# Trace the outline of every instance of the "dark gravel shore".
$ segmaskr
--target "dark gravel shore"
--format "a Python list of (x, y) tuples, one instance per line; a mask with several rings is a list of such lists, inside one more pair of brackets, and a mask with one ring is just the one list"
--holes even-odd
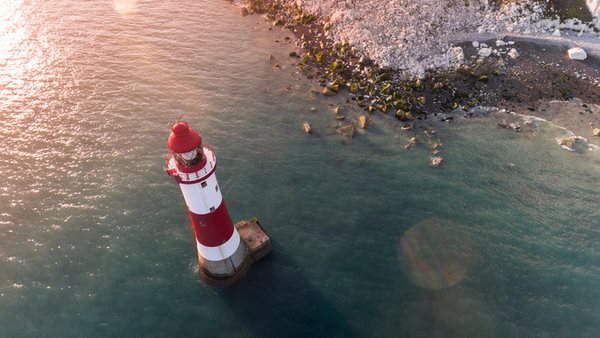
[[(427, 119), (432, 114), (442, 113), (451, 121), (454, 116), (463, 117), (469, 108), (477, 106), (494, 106), (519, 113), (537, 116), (557, 123), (571, 130), (590, 134), (590, 126), (600, 126), (599, 114), (589, 107), (600, 103), (600, 60), (591, 56), (584, 61), (570, 60), (567, 55), (567, 47), (542, 45), (531, 42), (515, 40), (513, 47), (519, 51), (519, 57), (513, 59), (505, 54), (478, 58), (477, 51), (469, 42), (461, 45), (465, 55), (465, 63), (458, 70), (427, 74), (425, 78), (417, 80), (403, 78), (401, 72), (382, 68), (349, 46), (334, 41), (327, 37), (328, 26), (327, 19), (317, 18), (290, 1), (264, 0), (248, 0), (248, 6), (241, 9), (241, 15), (264, 14), (276, 25), (283, 26), (293, 33), (300, 48), (290, 52), (290, 57), (297, 60), (298, 70), (309, 78), (316, 78), (321, 85), (323, 95), (347, 95), (364, 111), (372, 114), (381, 113), (394, 115), (404, 123)], [(581, 111), (574, 114), (560, 113), (548, 106), (551, 100), (570, 100), (575, 98), (580, 99)], [(481, 41), (494, 46), (494, 41)]]

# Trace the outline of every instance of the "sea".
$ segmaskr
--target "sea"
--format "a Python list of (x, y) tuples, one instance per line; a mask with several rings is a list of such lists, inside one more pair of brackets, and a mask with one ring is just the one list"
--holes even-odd
[[(363, 111), (343, 95), (328, 98), (310, 93), (320, 85), (296, 72), (292, 34), (256, 15), (241, 17), (238, 8), (223, 0), (183, 1), (131, 0), (97, 1), (4, 0), (0, 2), (0, 288), (0, 337), (589, 337), (600, 337), (600, 152), (589, 146), (569, 151), (557, 145), (557, 138), (569, 134), (559, 126), (537, 120), (522, 133), (500, 128), (492, 114), (429, 126), (438, 132), (430, 137), (419, 131), (403, 131), (395, 117), (374, 112), (367, 127), (350, 140), (336, 133), (336, 127), (355, 122)], [(233, 221), (257, 217), (273, 241), (273, 252), (253, 267), (245, 279), (229, 289), (208, 287), (199, 279), (193, 234), (181, 191), (164, 170), (169, 127), (179, 118), (190, 123), (214, 149), (219, 164), (217, 175)], [(430, 167), (433, 143), (443, 143), (441, 168)], [(340, 105), (346, 121), (335, 120), (334, 107)], [(301, 126), (306, 120), (315, 128), (312, 135), (305, 134)], [(417, 135), (418, 144), (405, 150), (410, 138)]]

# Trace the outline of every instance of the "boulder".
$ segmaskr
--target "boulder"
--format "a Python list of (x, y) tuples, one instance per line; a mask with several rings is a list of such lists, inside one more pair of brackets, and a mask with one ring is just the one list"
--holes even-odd
[(437, 156), (440, 152), (438, 149), (436, 149), (432, 151), (432, 154)]
[(240, 12), (241, 16), (247, 16), (249, 13), (249, 11), (247, 7), (242, 7), (241, 9), (240, 7)]
[(313, 132), (312, 126), (307, 122), (304, 122), (303, 124), (303, 128), (305, 132), (306, 133), (308, 134), (312, 134)]
[(271, 54), (268, 55), (268, 60), (271, 61), (275, 59), (273, 55)]
[(335, 84), (333, 83), (327, 86), (327, 88), (331, 91), (335, 93), (337, 93), (339, 90), (339, 84)]
[(443, 144), (441, 143), (437, 143), (437, 142), (433, 144), (432, 148), (433, 150), (437, 150), (441, 148), (442, 148)]
[(478, 52), (479, 55), (483, 57), (487, 57), (491, 55), (493, 50), (489, 47), (485, 47), (487, 48), (481, 48)]
[(509, 128), (509, 125), (505, 119), (501, 120), (503, 121), (497, 123), (498, 126), (504, 128)]
[(298, 52), (293, 51), (289, 53), (289, 57), (299, 58), (300, 56), (296, 53)]
[(433, 167), (437, 167), (441, 166), (444, 160), (442, 157), (435, 156), (437, 157), (431, 157), (431, 164)]
[(325, 96), (332, 96), (336, 94), (335, 92), (331, 91), (328, 87), (324, 87), (321, 91), (321, 93)]
[(415, 145), (419, 142), (418, 141), (416, 137), (412, 137), (410, 140), (410, 143), (414, 145)]
[(356, 131), (354, 125), (345, 125), (347, 126), (340, 127), (336, 129), (336, 132), (341, 135), (349, 138), (353, 138)]
[(568, 50), (568, 54), (570, 59), (575, 60), (584, 60), (587, 58), (587, 54), (582, 48), (576, 47), (577, 48), (572, 48)]
[(345, 116), (340, 114), (338, 114), (335, 116), (336, 120), (341, 121), (345, 119)]
[(396, 118), (397, 118), (402, 121), (405, 121), (412, 120), (414, 117), (411, 112), (405, 111), (399, 109), (395, 114)]
[(594, 128), (592, 131), (592, 135), (594, 136), (598, 136), (596, 137), (600, 136), (600, 128)]
[(519, 55), (518, 51), (514, 48), (512, 48), (507, 54), (510, 58), (515, 59), (519, 57)]
[(361, 129), (366, 129), (368, 121), (367, 116), (364, 115), (360, 115), (359, 118), (359, 125)]
[(334, 109), (334, 111), (336, 114), (340, 114), (341, 112), (341, 108), (340, 106), (336, 106)]
[(403, 125), (403, 127), (402, 125), (400, 129), (405, 131), (410, 130), (413, 128), (413, 125), (409, 123), (406, 124)]

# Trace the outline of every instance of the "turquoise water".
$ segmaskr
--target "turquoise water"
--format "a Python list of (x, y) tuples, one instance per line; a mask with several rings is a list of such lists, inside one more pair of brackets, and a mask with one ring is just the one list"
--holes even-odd
[[(283, 39), (287, 34), (254, 16), (240, 18), (237, 9), (220, 0), (178, 3), (140, 2), (133, 10), (107, 2), (11, 3), (2, 23), (0, 91), (0, 171), (3, 177), (0, 187), (0, 337), (210, 337), (600, 337), (600, 184), (599, 152), (567, 152), (555, 144), (562, 130), (541, 124), (535, 132), (514, 133), (497, 128), (492, 118), (479, 118), (438, 129), (438, 137), (418, 136), (422, 143), (409, 152), (403, 148), (412, 135), (399, 130), (395, 119), (377, 114), (368, 129), (349, 141), (334, 133), (337, 123), (330, 105), (340, 103), (338, 98), (324, 99), (309, 92), (318, 86), (296, 75), (287, 54), (294, 48)], [(214, 290), (199, 282), (192, 234), (179, 188), (162, 172), (169, 125), (181, 114), (214, 146), (220, 165), (217, 176), (234, 220), (257, 216), (274, 240), (274, 253), (252, 269), (246, 279), (231, 289)], [(447, 164), (439, 170), (429, 167), (430, 147), (439, 137)], [(341, 103), (347, 120), (357, 119), (356, 107)], [(302, 132), (302, 121), (310, 121), (316, 131), (311, 137)]]

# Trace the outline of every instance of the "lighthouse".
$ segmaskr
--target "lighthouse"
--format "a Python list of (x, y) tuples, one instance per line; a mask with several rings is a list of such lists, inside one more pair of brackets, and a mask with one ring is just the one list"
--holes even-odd
[(226, 206), (216, 175), (217, 162), (215, 154), (211, 147), (203, 143), (200, 134), (183, 121), (178, 121), (171, 126), (171, 132), (168, 138), (167, 145), (170, 151), (166, 159), (166, 172), (175, 179), (181, 189), (189, 214), (194, 234), (199, 266), (200, 276), (209, 283), (226, 285), (236, 281), (245, 275), (252, 262), (262, 257), (271, 250), (270, 240), (256, 219), (242, 221), (234, 225)]

